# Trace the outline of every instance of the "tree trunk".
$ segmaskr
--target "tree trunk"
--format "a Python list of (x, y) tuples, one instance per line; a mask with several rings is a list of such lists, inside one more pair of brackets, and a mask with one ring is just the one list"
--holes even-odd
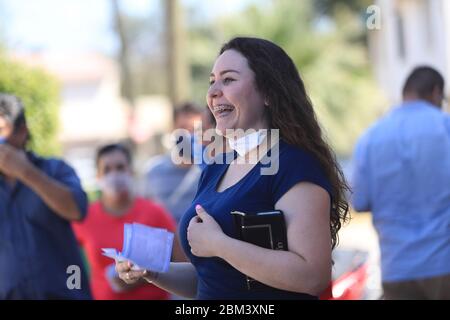
[(120, 44), (119, 59), (121, 77), (121, 95), (128, 101), (132, 108), (134, 107), (135, 99), (133, 83), (130, 67), (129, 57), (128, 42), (127, 35), (124, 27), (123, 20), (118, 0), (111, 0), (113, 12), (114, 20), (114, 26), (119, 39)]
[(189, 74), (188, 59), (184, 41), (185, 38), (183, 34), (181, 9), (177, 0), (162, 0), (164, 4), (166, 19), (165, 45), (166, 49), (166, 57), (168, 80), (168, 93), (171, 103), (175, 106), (188, 98), (188, 88)]

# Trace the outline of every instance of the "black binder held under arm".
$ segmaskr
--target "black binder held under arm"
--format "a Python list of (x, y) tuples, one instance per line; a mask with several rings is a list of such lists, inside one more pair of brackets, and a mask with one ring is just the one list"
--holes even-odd
[[(275, 211), (262, 212), (254, 214), (248, 214), (237, 211), (232, 211), (232, 213), (238, 237), (240, 240), (251, 243), (264, 248), (276, 250), (288, 250), (286, 226), (283, 213), (279, 210), (273, 210)], [(256, 290), (270, 287), (247, 276), (247, 286), (248, 290)]]

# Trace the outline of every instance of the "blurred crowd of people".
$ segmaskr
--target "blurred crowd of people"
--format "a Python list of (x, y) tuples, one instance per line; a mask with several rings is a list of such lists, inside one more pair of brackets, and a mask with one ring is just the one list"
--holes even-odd
[[(117, 143), (100, 146), (95, 156), (99, 198), (90, 204), (75, 171), (60, 158), (45, 159), (25, 149), (30, 134), (25, 117), (25, 107), (18, 96), (0, 93), (0, 156), (1, 160), (0, 269), (0, 299), (169, 299), (171, 294), (145, 282), (129, 285), (118, 278), (113, 261), (102, 255), (101, 248), (122, 248), (124, 224), (135, 222), (154, 227), (163, 228), (175, 233), (178, 220), (194, 197), (202, 168), (205, 164), (194, 165), (190, 158), (180, 165), (175, 165), (171, 160), (170, 153), (150, 159), (145, 180), (144, 190), (139, 190), (133, 167), (132, 153), (125, 144)], [(189, 139), (194, 143), (194, 124), (199, 123), (208, 128), (214, 127), (214, 118), (209, 110), (186, 102), (174, 110), (174, 129), (185, 129), (191, 134), (180, 138)], [(72, 265), (80, 267), (80, 288), (76, 290), (67, 290), (67, 267)], [(187, 261), (180, 247), (176, 236), (171, 261)], [(80, 256), (79, 247), (83, 249), (85, 257)], [(204, 151), (203, 145), (198, 149)]]

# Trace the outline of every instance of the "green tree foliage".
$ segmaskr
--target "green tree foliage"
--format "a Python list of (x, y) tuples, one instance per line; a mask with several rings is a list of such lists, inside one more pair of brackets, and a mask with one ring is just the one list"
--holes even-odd
[(42, 155), (54, 155), (60, 153), (60, 147), (57, 139), (59, 118), (59, 86), (56, 80), (51, 76), (39, 69), (32, 68), (11, 60), (0, 53), (0, 92), (5, 93), (13, 94), (21, 98), (25, 106), (25, 110), (28, 126), (31, 133), (31, 140), (29, 141), (28, 148)]
[(219, 21), (214, 21), (215, 26), (194, 26), (191, 32), (191, 47), (195, 47), (191, 60), (193, 71), (195, 97), (204, 97), (207, 89), (207, 79), (214, 59), (221, 44), (232, 37), (240, 35), (261, 37), (273, 41), (282, 47), (290, 55), (300, 72), (315, 107), (320, 122), (329, 141), (339, 156), (346, 157), (351, 153), (354, 144), (365, 128), (379, 116), (384, 101), (371, 74), (364, 38), (364, 28), (359, 14), (345, 6), (337, 6), (332, 9), (333, 16), (318, 15), (312, 1), (308, 0), (300, 1), (278, 0), (276, 1), (265, 1), (264, 6), (259, 4), (250, 6), (237, 15), (221, 17)]

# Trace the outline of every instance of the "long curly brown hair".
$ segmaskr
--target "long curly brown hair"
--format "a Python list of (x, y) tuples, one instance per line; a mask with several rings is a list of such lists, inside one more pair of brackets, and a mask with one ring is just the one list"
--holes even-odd
[(254, 73), (257, 88), (264, 97), (268, 103), (268, 116), (270, 128), (279, 129), (280, 137), (289, 144), (300, 147), (311, 153), (318, 159), (332, 185), (332, 201), (330, 213), (330, 225), (332, 249), (338, 244), (338, 232), (343, 224), (349, 217), (349, 207), (345, 195), (346, 191), (350, 190), (343, 173), (337, 161), (334, 153), (324, 139), (311, 102), (306, 92), (304, 84), (293, 62), (283, 49), (268, 40), (246, 37), (237, 37), (224, 44), (220, 50), (220, 54), (227, 50), (233, 49), (241, 53), (247, 60), (249, 66)]

